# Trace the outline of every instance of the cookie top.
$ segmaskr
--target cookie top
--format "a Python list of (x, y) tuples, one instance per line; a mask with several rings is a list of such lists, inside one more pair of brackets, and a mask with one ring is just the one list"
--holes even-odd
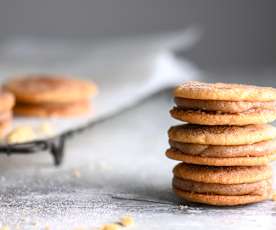
[(217, 100), (240, 101), (271, 101), (276, 100), (276, 89), (269, 87), (261, 87), (250, 85), (237, 84), (215, 83), (206, 83), (194, 81), (190, 81), (179, 86), (175, 89), (174, 94), (175, 97), (206, 100)]
[(272, 172), (271, 166), (266, 165), (258, 166), (238, 166), (226, 167), (228, 166), (221, 167), (207, 166), (195, 165), (180, 163), (173, 169), (173, 173), (176, 177), (188, 180), (206, 183), (227, 184), (232, 184), (251, 183), (271, 178)]
[(96, 93), (96, 85), (90, 82), (85, 81), (81, 80), (70, 79), (66, 77), (62, 76), (42, 74), (33, 74), (14, 79), (10, 81), (5, 84), (5, 88), (14, 94), (18, 102), (31, 103), (67, 103), (75, 101), (83, 100), (88, 98)]
[(250, 144), (258, 142), (272, 139), (276, 137), (276, 128), (270, 125), (266, 124), (255, 125), (237, 126), (205, 126), (199, 125), (185, 124), (171, 127), (168, 132), (169, 139), (180, 142), (187, 143), (203, 144), (218, 145), (239, 145)]

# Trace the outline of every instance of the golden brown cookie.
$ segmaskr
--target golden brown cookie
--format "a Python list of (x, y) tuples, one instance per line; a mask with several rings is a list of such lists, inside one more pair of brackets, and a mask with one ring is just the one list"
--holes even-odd
[(230, 157), (226, 158), (220, 157), (208, 157), (194, 156), (183, 153), (181, 151), (171, 148), (166, 151), (166, 156), (171, 159), (180, 161), (191, 164), (203, 165), (216, 166), (247, 166), (264, 165), (269, 163), (274, 160), (275, 160), (275, 152), (274, 154), (256, 157), (234, 157), (230, 158)]
[(33, 74), (14, 79), (6, 83), (5, 88), (7, 89), (15, 95), (17, 102), (28, 103), (70, 103), (70, 102), (86, 100), (91, 96), (92, 96), (97, 92), (95, 84), (86, 81), (71, 79), (67, 78), (63, 76), (50, 75), (46, 74)]
[(178, 98), (174, 98), (174, 100), (177, 106), (184, 109), (200, 110), (209, 111), (218, 111), (222, 113), (240, 113), (255, 109), (276, 109), (276, 101), (266, 101), (262, 102), (254, 101), (233, 101), (211, 100), (202, 100), (194, 99)]
[(267, 188), (271, 188), (272, 184), (272, 180), (271, 178), (269, 179), (251, 183), (231, 184), (227, 184), (209, 183), (199, 182), (188, 180), (182, 179), (174, 176), (173, 181), (173, 187), (179, 189), (189, 192), (208, 194), (225, 195), (231, 195), (229, 196), (238, 195), (262, 195), (266, 190), (267, 192)]
[(276, 110), (268, 109), (255, 109), (249, 110), (245, 112), (239, 113), (222, 113), (213, 111), (193, 110), (186, 110), (178, 107), (174, 107), (170, 112), (172, 117), (178, 120), (183, 121), (194, 124), (207, 125), (236, 125), (240, 126), (252, 124), (262, 124), (272, 122), (276, 119)]
[(237, 205), (257, 202), (270, 198), (272, 190), (272, 185), (271, 181), (272, 171), (271, 167), (267, 165), (262, 166), (242, 167), (238, 166), (234, 167), (218, 167), (212, 166), (192, 165), (183, 163), (179, 163), (173, 170), (174, 177), (173, 182), (173, 189), (178, 196), (189, 201), (214, 205)]
[(206, 166), (198, 165), (194, 165), (183, 163), (178, 163), (173, 170), (173, 174), (177, 177), (183, 179), (206, 183), (225, 184), (232, 184), (253, 183), (259, 181), (270, 179), (272, 176), (272, 171), (271, 166), (267, 165), (246, 167), (248, 166), (224, 167)]
[(15, 99), (13, 95), (9, 92), (2, 90), (0, 90), (0, 102), (1, 100), (0, 109), (0, 113), (4, 113), (8, 111), (12, 110), (13, 107), (15, 103)]
[(257, 125), (235, 126), (203, 126), (199, 125), (183, 124), (185, 125), (174, 126), (170, 128), (168, 132), (169, 138), (174, 141), (186, 143), (204, 144), (213, 145), (241, 145), (250, 144), (258, 142), (272, 139), (276, 138), (276, 128), (272, 126), (267, 124)]
[(270, 188), (264, 193), (261, 195), (249, 195), (251, 194), (245, 195), (236, 195), (232, 196), (226, 195), (221, 195), (203, 194), (191, 192), (187, 192), (176, 188), (173, 188), (173, 189), (177, 196), (188, 201), (199, 203), (208, 204), (208, 205), (225, 206), (243, 205), (252, 203), (256, 203), (262, 201), (270, 199), (272, 193), (272, 189)]
[(212, 145), (194, 144), (177, 142), (169, 139), (170, 146), (188, 155), (204, 157), (220, 157), (224, 158), (231, 157), (254, 157), (270, 155), (276, 152), (276, 139), (271, 139), (273, 140), (263, 141), (246, 145), (233, 145), (229, 146), (223, 145)]
[(15, 115), (23, 116), (44, 117), (67, 117), (80, 116), (86, 114), (90, 111), (91, 104), (90, 101), (84, 100), (85, 101), (81, 101), (69, 103), (63, 103), (57, 104), (59, 103), (45, 104), (26, 104), (20, 103), (15, 106), (14, 111)]
[(192, 81), (183, 84), (177, 87), (174, 92), (174, 96), (177, 97), (194, 99), (209, 100), (215, 100), (238, 101), (272, 101), (276, 100), (276, 89), (269, 87), (261, 87), (250, 85), (235, 84), (217, 83), (207, 83)]

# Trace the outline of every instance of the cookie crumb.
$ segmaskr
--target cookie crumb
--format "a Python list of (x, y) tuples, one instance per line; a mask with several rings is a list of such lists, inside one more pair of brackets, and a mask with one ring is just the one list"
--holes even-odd
[(40, 135), (45, 137), (50, 136), (54, 134), (53, 126), (48, 122), (44, 122), (42, 123), (38, 126), (37, 130)]
[(81, 226), (77, 227), (72, 230), (84, 230), (85, 228)]
[(17, 127), (12, 130), (7, 134), (6, 139), (7, 143), (11, 144), (16, 143), (20, 143), (34, 140), (36, 137), (36, 135), (32, 127), (30, 126), (21, 126)]
[(50, 230), (50, 228), (51, 230), (50, 225), (46, 224), (44, 230)]
[(180, 205), (177, 207), (181, 210), (183, 210), (187, 208), (189, 207), (186, 205)]
[(121, 228), (121, 226), (117, 224), (113, 224), (115, 223), (111, 224), (105, 224), (99, 229), (102, 230), (120, 230)]
[(79, 170), (78, 169), (74, 169), (72, 173), (74, 177), (79, 178), (81, 177), (81, 174)]
[(10, 227), (7, 225), (3, 225), (0, 229), (1, 230), (10, 230)]
[(34, 227), (38, 227), (39, 225), (40, 224), (36, 221), (34, 221), (31, 223)]
[(126, 227), (133, 225), (134, 225), (134, 220), (131, 216), (127, 215), (125, 216), (124, 216), (121, 218), (119, 223), (123, 226)]

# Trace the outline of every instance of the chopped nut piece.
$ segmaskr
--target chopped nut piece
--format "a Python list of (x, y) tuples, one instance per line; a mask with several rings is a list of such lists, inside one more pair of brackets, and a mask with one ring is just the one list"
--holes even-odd
[(107, 224), (103, 225), (100, 229), (101, 230), (119, 230), (122, 228), (117, 224)]
[(130, 216), (125, 216), (121, 218), (119, 223), (123, 226), (126, 227), (130, 226), (134, 224), (134, 221), (132, 217)]
[(14, 143), (20, 143), (30, 141), (36, 138), (35, 132), (31, 126), (21, 126), (14, 129), (9, 133), (8, 134), (6, 138), (7, 143), (11, 144)]

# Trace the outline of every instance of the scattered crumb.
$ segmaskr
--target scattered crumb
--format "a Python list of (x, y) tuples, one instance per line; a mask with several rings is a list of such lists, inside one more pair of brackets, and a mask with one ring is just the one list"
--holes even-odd
[(3, 225), (0, 229), (1, 230), (10, 230), (10, 227), (7, 225)]
[(180, 205), (177, 207), (181, 210), (187, 209), (189, 207), (186, 205)]
[(30, 218), (28, 217), (23, 217), (22, 220), (25, 224), (26, 223), (30, 221)]
[(46, 224), (44, 230), (50, 230), (50, 228), (51, 230), (50, 225)]
[(272, 200), (275, 201), (276, 201), (276, 191), (274, 192), (273, 192), (272, 196)]
[(33, 221), (31, 224), (36, 227), (40, 224), (36, 221)]
[(54, 132), (52, 126), (47, 122), (43, 122), (45, 123), (41, 123), (39, 126), (33, 127), (29, 125), (21, 126), (19, 126), (11, 130), (6, 136), (4, 140), (7, 144), (21, 143), (34, 140), (35, 139), (37, 139), (51, 136)]
[(121, 226), (117, 224), (112, 223), (114, 224), (106, 224), (101, 227), (100, 230), (120, 230), (121, 228)]
[(72, 230), (84, 230), (85, 228), (81, 226), (77, 227)]
[(74, 169), (72, 173), (74, 177), (79, 178), (81, 177), (81, 174), (79, 170), (78, 169)]
[(40, 136), (50, 136), (54, 134), (54, 130), (52, 125), (51, 124), (47, 122), (45, 122), (41, 123), (37, 128), (37, 131)]
[(36, 138), (36, 135), (32, 127), (30, 126), (21, 126), (17, 127), (12, 130), (7, 134), (6, 139), (7, 143), (11, 144), (16, 143), (20, 143), (30, 141)]
[(130, 226), (134, 224), (134, 220), (131, 216), (125, 215), (127, 216), (124, 216), (121, 218), (119, 222), (122, 226), (126, 227)]

